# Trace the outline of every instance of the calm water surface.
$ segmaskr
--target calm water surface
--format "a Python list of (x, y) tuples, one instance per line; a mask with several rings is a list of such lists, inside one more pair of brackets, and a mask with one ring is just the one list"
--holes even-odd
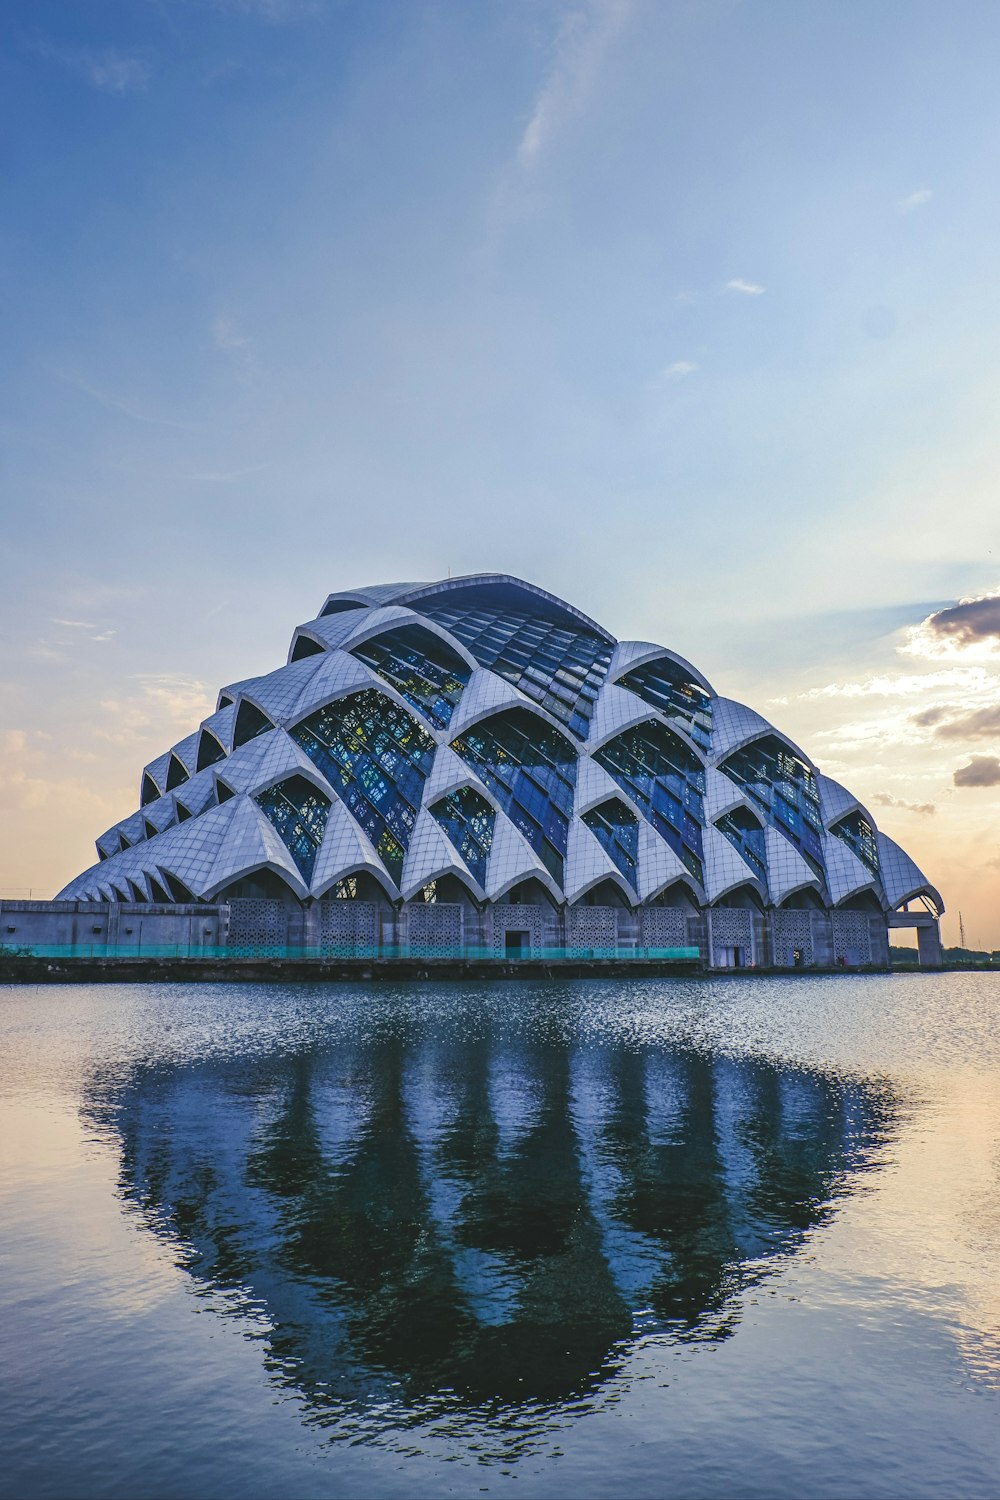
[(14, 1496), (359, 1495), (997, 1496), (1000, 1475), (1000, 975), (955, 975), (485, 985), (0, 987), (0, 1276), (3, 1288), (0, 1492)]

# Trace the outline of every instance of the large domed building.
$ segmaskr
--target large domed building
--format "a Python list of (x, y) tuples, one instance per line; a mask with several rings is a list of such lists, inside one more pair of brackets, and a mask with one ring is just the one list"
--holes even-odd
[(627, 956), (696, 949), (711, 967), (887, 964), (889, 928), (917, 925), (925, 958), (936, 944), (941, 898), (907, 854), (878, 828), (869, 810), (759, 713), (718, 693), (697, 669), (673, 651), (646, 641), (619, 641), (577, 609), (532, 585), (507, 575), (485, 574), (426, 584), (402, 583), (336, 593), (293, 636), (285, 666), (222, 689), (215, 713), (142, 770), (139, 809), (97, 839), (99, 862), (66, 885), (59, 901), (223, 908), (222, 940), (243, 953), (301, 947), (321, 953), (534, 956), (564, 952)]

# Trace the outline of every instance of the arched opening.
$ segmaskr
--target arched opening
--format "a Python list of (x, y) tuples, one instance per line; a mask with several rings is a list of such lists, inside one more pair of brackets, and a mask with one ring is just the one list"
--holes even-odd
[(764, 904), (758, 892), (751, 885), (742, 885), (724, 894), (715, 904), (716, 907), (736, 909), (748, 909), (763, 914), (764, 910)]
[(168, 889), (170, 893), (170, 900), (175, 903), (182, 904), (194, 904), (198, 900), (186, 885), (171, 873), (167, 870), (162, 871)]
[(653, 908), (670, 908), (679, 909), (689, 915), (696, 915), (699, 909), (689, 886), (683, 880), (678, 880), (667, 887), (648, 902), (643, 904)]
[(158, 800), (161, 794), (159, 789), (149, 773), (145, 772), (142, 779), (141, 794), (141, 805), (145, 806), (156, 800)]
[(363, 609), (367, 607), (363, 602), (347, 599), (331, 599), (324, 606), (321, 612), (320, 618), (326, 617), (352, 610)]
[(359, 871), (341, 879), (324, 893), (321, 899), (325, 901), (336, 900), (353, 900), (376, 903), (389, 907), (393, 906), (384, 887), (369, 871)]
[(234, 748), (241, 746), (259, 735), (267, 732), (275, 727), (271, 719), (252, 703), (245, 699), (240, 704), (236, 717), (233, 739)]
[(543, 905), (557, 910), (558, 906), (548, 889), (535, 877), (531, 877), (514, 885), (497, 900), (497, 905)]
[(228, 902), (235, 899), (254, 900), (277, 900), (285, 903), (299, 905), (299, 898), (282, 877), (272, 870), (263, 868), (245, 874), (219, 891), (214, 898), (218, 902)]
[(472, 910), (479, 910), (478, 904), (465, 882), (452, 872), (447, 872), (430, 882), (412, 898), (413, 902), (428, 904), (458, 904)]
[(606, 878), (590, 888), (574, 903), (574, 907), (612, 907), (620, 909), (630, 909), (631, 903), (627, 901), (619, 885), (610, 878)]
[(171, 790), (189, 780), (189, 773), (175, 754), (171, 753), (168, 764), (166, 783), (166, 790)]
[(847, 911), (859, 911), (881, 913), (883, 908), (874, 892), (870, 890), (863, 890), (853, 894), (840, 903), (837, 909)]
[(290, 662), (296, 662), (317, 654), (322, 654), (324, 648), (315, 639), (300, 633), (295, 640), (290, 657)]
[(825, 905), (814, 887), (807, 886), (793, 892), (780, 903), (780, 908), (786, 910), (826, 911)]
[(196, 764), (197, 771), (201, 771), (225, 758), (225, 751), (220, 741), (208, 730), (202, 729), (199, 740)]

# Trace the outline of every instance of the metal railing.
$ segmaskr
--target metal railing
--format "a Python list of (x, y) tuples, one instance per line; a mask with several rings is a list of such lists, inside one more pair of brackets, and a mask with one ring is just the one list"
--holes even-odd
[(34, 959), (59, 960), (100, 959), (131, 961), (186, 959), (213, 962), (253, 959), (293, 961), (370, 961), (417, 960), (424, 962), (502, 962), (622, 961), (697, 962), (702, 955), (697, 947), (611, 947), (603, 948), (572, 946), (546, 947), (510, 951), (490, 946), (456, 946), (448, 948), (417, 944), (386, 944), (367, 946), (332, 943), (308, 946), (237, 943), (232, 945), (162, 944), (135, 945), (92, 943), (88, 944), (36, 944), (0, 945), (0, 960)]

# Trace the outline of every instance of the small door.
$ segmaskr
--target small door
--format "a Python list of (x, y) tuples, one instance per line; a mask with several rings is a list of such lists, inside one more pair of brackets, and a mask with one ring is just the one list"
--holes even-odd
[(505, 953), (507, 958), (514, 959), (519, 959), (527, 956), (529, 945), (529, 931), (517, 930), (508, 930), (505, 935)]

